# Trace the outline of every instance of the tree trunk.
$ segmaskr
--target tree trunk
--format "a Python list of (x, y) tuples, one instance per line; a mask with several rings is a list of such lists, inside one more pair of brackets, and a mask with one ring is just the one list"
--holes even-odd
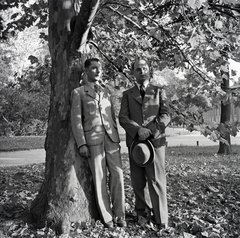
[[(229, 144), (229, 145), (220, 141), (219, 143), (219, 147), (218, 154), (223, 154), (228, 155), (232, 153), (231, 145), (230, 134), (230, 133), (226, 131), (222, 136)], [(221, 104), (221, 118), (220, 123), (226, 124), (224, 123), (230, 121), (231, 109), (231, 104), (224, 105), (222, 101)]]
[[(90, 222), (94, 219), (99, 219), (99, 213), (96, 205), (92, 179), (87, 160), (80, 157), (71, 131), (70, 116), (70, 96), (73, 89), (79, 86), (79, 82), (83, 69), (84, 56), (80, 53), (73, 53), (71, 50), (74, 32), (70, 32), (70, 19), (76, 15), (76, 8), (80, 5), (80, 1), (75, 1), (63, 0), (55, 1), (49, 0), (49, 46), (52, 59), (52, 68), (50, 77), (51, 85), (51, 89), (50, 106), (47, 135), (45, 143), (46, 156), (45, 171), (45, 178), (38, 194), (32, 204), (30, 212), (33, 219), (37, 227), (49, 226), (56, 230), (57, 234), (68, 233), (72, 222), (83, 223)], [(92, 4), (96, 4), (96, 1), (84, 0), (81, 6), (82, 20), (84, 14), (88, 13)], [(85, 32), (84, 24), (82, 24), (80, 31), (80, 41)], [(84, 20), (88, 23), (88, 18)]]
[[(230, 122), (231, 112), (231, 99), (230, 101), (231, 96), (231, 92), (229, 89), (230, 85), (229, 82), (229, 68), (227, 64), (226, 69), (226, 70), (221, 72), (223, 81), (222, 88), (226, 93), (227, 95), (227, 97), (225, 101), (221, 101), (221, 113), (220, 124), (226, 125), (224, 124)], [(231, 145), (230, 134), (227, 130), (224, 130), (224, 133), (221, 133), (221, 135), (229, 144), (229, 145), (220, 141), (219, 144), (219, 148), (218, 153), (227, 155), (232, 153)]]

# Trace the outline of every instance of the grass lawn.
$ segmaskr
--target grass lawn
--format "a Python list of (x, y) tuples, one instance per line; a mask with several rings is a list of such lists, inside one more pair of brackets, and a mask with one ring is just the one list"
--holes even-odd
[[(31, 149), (39, 149), (44, 148), (45, 136), (17, 136), (15, 137), (0, 137), (0, 152), (7, 151), (30, 150)], [(185, 134), (189, 134), (190, 132), (183, 128), (167, 128), (166, 135), (169, 136), (181, 135)], [(122, 127), (119, 126), (119, 132), (121, 141), (125, 141), (125, 133)]]
[[(166, 237), (193, 238), (239, 238), (240, 232), (240, 166), (239, 146), (233, 146), (233, 150), (234, 154), (230, 156), (221, 156), (216, 154), (218, 147), (184, 147), (170, 147), (166, 148), (166, 162), (167, 184), (169, 211), (170, 229), (162, 232), (158, 231), (152, 221), (146, 227), (140, 227), (137, 222), (134, 210), (134, 197), (131, 185), (128, 158), (127, 154), (122, 155), (123, 161), (125, 184), (126, 206), (126, 219), (129, 227), (122, 229), (117, 228), (111, 229), (104, 229), (102, 225), (98, 223), (93, 227), (82, 229), (74, 225), (73, 226), (69, 237), (76, 238), (99, 237), (103, 238), (107, 237), (124, 238)], [(35, 229), (30, 222), (24, 220), (28, 213), (31, 202), (35, 197), (38, 192), (44, 177), (44, 164), (32, 164), (34, 165), (4, 167), (0, 167), (0, 237), (56, 237), (53, 231), (47, 228), (41, 229)], [(32, 148), (37, 145), (43, 144), (44, 140), (34, 137), (37, 141), (33, 142), (33, 137), (26, 141), (19, 137), (15, 143), (13, 137), (10, 141), (17, 149), (20, 141), (22, 140), (21, 144), (26, 148)]]
[(33, 149), (39, 149), (44, 148), (45, 136), (16, 136), (14, 137), (0, 137), (0, 152), (7, 151), (30, 150)]

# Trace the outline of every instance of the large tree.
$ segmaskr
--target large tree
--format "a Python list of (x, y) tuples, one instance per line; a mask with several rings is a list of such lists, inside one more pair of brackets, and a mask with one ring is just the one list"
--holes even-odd
[[(45, 144), (46, 156), (45, 179), (37, 196), (31, 207), (31, 214), (38, 227), (44, 226), (46, 223), (52, 227), (60, 234), (69, 232), (71, 222), (89, 223), (94, 219), (98, 219), (98, 214), (93, 190), (92, 181), (87, 161), (79, 156), (75, 142), (71, 132), (70, 119), (70, 99), (71, 91), (79, 85), (79, 81), (83, 70), (83, 62), (87, 57), (83, 52), (87, 40), (88, 32), (98, 8), (99, 1), (95, 0), (84, 0), (81, 5), (79, 1), (49, 1), (49, 47), (52, 60), (52, 68), (50, 77), (51, 85), (50, 108), (47, 135)], [(72, 23), (71, 19), (78, 14), (75, 24), (69, 25)], [(79, 13), (80, 5), (81, 9)]]

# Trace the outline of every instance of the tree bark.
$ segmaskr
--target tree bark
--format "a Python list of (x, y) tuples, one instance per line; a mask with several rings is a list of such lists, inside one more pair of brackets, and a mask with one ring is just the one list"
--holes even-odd
[[(70, 109), (71, 91), (75, 88), (79, 86), (80, 77), (83, 71), (83, 63), (86, 57), (80, 53), (72, 52), (71, 47), (74, 32), (70, 32), (70, 21), (72, 17), (76, 15), (76, 10), (81, 1), (60, 0), (56, 1), (49, 0), (49, 47), (52, 59), (52, 68), (50, 77), (51, 85), (50, 108), (49, 113), (47, 135), (45, 143), (46, 156), (45, 169), (45, 179), (36, 197), (31, 206), (30, 212), (33, 220), (38, 228), (43, 227), (46, 225), (55, 229), (57, 234), (68, 233), (72, 222), (83, 224), (90, 222), (94, 219), (99, 219), (99, 213), (96, 205), (92, 179), (87, 160), (80, 157), (71, 131), (70, 116)], [(87, 0), (83, 0), (80, 13), (88, 11), (90, 9), (82, 9), (82, 6), (89, 7), (89, 1), (96, 5), (96, 1)], [(80, 41), (85, 32), (84, 23), (81, 26), (82, 35), (79, 33)]]
[[(229, 144), (229, 145), (220, 141), (219, 143), (219, 147), (218, 154), (223, 154), (228, 155), (232, 153), (231, 144), (230, 133), (226, 131), (225, 132), (222, 136)], [(231, 104), (224, 105), (223, 101), (222, 103), (221, 101), (221, 116), (220, 123), (226, 124), (224, 123), (230, 121), (231, 109)]]
[[(226, 93), (227, 94), (227, 98), (225, 101), (221, 101), (221, 113), (220, 124), (224, 125), (229, 122), (230, 122), (231, 112), (231, 102), (230, 98), (231, 96), (231, 92), (229, 89), (230, 85), (229, 82), (229, 70), (228, 72), (224, 71), (226, 72), (221, 71), (223, 81), (222, 88)], [(231, 145), (230, 134), (227, 130), (223, 130), (225, 131), (220, 135), (229, 143), (227, 144), (220, 141), (219, 143), (219, 147), (218, 154), (223, 154), (227, 155), (232, 153)], [(226, 66), (227, 69), (230, 69), (228, 68), (230, 67)]]

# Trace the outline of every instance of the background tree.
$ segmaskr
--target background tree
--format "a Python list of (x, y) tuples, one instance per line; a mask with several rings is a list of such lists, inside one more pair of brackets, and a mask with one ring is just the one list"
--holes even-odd
[(49, 81), (49, 74), (51, 63), (49, 60), (49, 55), (47, 46), (43, 40), (39, 38), (40, 30), (35, 26), (26, 29), (18, 34), (0, 43), (1, 57), (0, 90), (1, 94), (0, 111), (0, 119), (1, 135), (42, 135), (46, 132), (49, 101), (50, 84)]

